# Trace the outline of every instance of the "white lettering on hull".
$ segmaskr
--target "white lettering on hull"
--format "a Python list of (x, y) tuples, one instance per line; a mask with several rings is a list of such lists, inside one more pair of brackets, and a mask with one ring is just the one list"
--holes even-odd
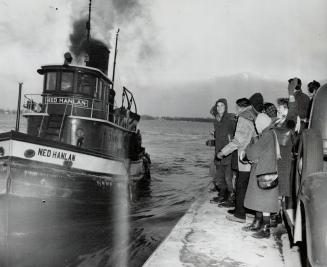
[(75, 161), (76, 155), (71, 153), (62, 152), (54, 150), (42, 148), (39, 148), (38, 151), (38, 156), (49, 157), (55, 158), (58, 159), (62, 159), (68, 161)]
[[(20, 141), (14, 140), (10, 140), (11, 144), (10, 145), (11, 149), (9, 157), (11, 156), (34, 161), (58, 165), (59, 166), (63, 166), (68, 162), (72, 163), (71, 167), (82, 170), (89, 171), (97, 173), (105, 173), (114, 175), (127, 176), (127, 170), (129, 166), (125, 167), (123, 162), (116, 160), (108, 159), (100, 157), (77, 152), (72, 152), (67, 150), (61, 149), (56, 149), (51, 147)], [(23, 154), (27, 150), (35, 150), (35, 155), (31, 158)], [(0, 146), (2, 143), (0, 140)]]

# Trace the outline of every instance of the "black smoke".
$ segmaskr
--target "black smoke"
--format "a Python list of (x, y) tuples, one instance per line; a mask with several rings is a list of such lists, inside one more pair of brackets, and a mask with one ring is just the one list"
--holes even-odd
[[(90, 34), (91, 38), (91, 42), (103, 43), (109, 50), (114, 44), (114, 35), (116, 30), (120, 27), (123, 32), (124, 30), (124, 25), (132, 25), (141, 18), (146, 19), (146, 26), (147, 30), (151, 24), (146, 7), (140, 0), (92, 0), (91, 23), (91, 29)], [(70, 45), (69, 49), (80, 63), (81, 58), (87, 51), (87, 29), (86, 24), (88, 20), (88, 1), (84, 0), (80, 13), (76, 12), (75, 14), (78, 14), (78, 18), (74, 19), (70, 36)], [(140, 40), (139, 55), (140, 58), (150, 57), (155, 54), (155, 50), (157, 50), (158, 45), (154, 43), (153, 31), (146, 31), (142, 23), (140, 24), (135, 24), (134, 32), (129, 32), (130, 41), (125, 39), (125, 42), (136, 40)]]
[(69, 48), (69, 49), (74, 56), (78, 58), (87, 53), (88, 47), (94, 45), (100, 45), (105, 47), (109, 49), (108, 45), (101, 41), (96, 39), (90, 38), (89, 43), (87, 40), (87, 33), (86, 24), (88, 20), (87, 18), (81, 18), (83, 19), (76, 20), (73, 24), (73, 31), (70, 35), (70, 40), (71, 44)]

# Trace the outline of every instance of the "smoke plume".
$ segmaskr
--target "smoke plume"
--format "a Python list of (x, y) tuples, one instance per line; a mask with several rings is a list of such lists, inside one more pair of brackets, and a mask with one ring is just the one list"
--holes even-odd
[(87, 18), (84, 18), (74, 21), (73, 26), (73, 32), (70, 36), (71, 45), (70, 46), (70, 50), (74, 55), (75, 57), (80, 58), (86, 52), (88, 47), (91, 45), (101, 45), (107, 47), (108, 49), (111, 48), (109, 43), (105, 44), (103, 41), (96, 39), (92, 38), (91, 37), (89, 42), (87, 42), (87, 32), (86, 25), (88, 20)]
[[(150, 18), (145, 5), (139, 0), (92, 0), (91, 23), (91, 30), (90, 34), (92, 43), (93, 42), (101, 43), (108, 48), (112, 48), (114, 40), (113, 36), (118, 28), (121, 28), (126, 33), (127, 29), (129, 30), (128, 35), (130, 40), (123, 40), (130, 43), (138, 40), (139, 50), (139, 57), (142, 58), (146, 55), (150, 55), (149, 51), (153, 50), (154, 45), (151, 45), (148, 41), (150, 38), (145, 37), (144, 19), (146, 22), (148, 28)], [(85, 0), (82, 6), (78, 7), (81, 12), (76, 12), (77, 16), (73, 19), (72, 32), (70, 35), (70, 51), (78, 58), (82, 56), (85, 52), (86, 48), (87, 31), (86, 26), (88, 19), (88, 7), (89, 1)]]

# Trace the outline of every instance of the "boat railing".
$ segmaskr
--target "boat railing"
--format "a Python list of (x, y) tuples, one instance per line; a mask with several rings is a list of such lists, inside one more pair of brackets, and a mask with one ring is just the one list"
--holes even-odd
[(89, 118), (106, 120), (118, 125), (129, 130), (134, 130), (133, 120), (129, 110), (125, 108), (121, 107), (119, 108), (108, 103), (104, 104), (103, 101), (95, 98), (91, 98), (76, 96), (55, 96), (47, 94), (24, 94), (24, 108), (29, 112), (33, 113), (47, 116), (49, 109), (49, 105), (61, 104), (64, 108), (63, 112), (63, 116), (69, 115)]
[(47, 113), (48, 111), (48, 105), (44, 105), (43, 102), (43, 97), (46, 95), (40, 94), (25, 94), (24, 97), (23, 107), (25, 108), (25, 112), (40, 113)]

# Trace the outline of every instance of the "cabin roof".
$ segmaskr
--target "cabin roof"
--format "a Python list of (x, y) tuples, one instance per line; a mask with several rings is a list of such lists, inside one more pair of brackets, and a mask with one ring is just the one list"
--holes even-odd
[(37, 70), (38, 73), (42, 75), (46, 72), (48, 71), (55, 70), (60, 70), (81, 71), (95, 74), (95, 75), (104, 79), (111, 84), (112, 84), (112, 81), (100, 70), (96, 68), (78, 65), (73, 65), (69, 64), (71, 65), (47, 65), (41, 66), (41, 68)]

